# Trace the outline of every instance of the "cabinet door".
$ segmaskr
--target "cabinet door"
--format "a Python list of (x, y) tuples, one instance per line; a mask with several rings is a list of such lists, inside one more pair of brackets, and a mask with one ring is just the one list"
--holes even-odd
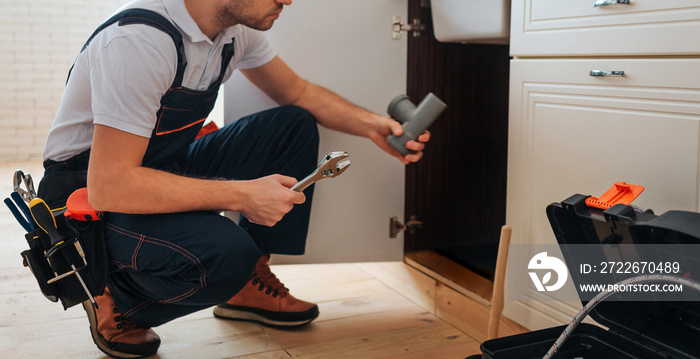
[[(377, 113), (384, 114), (389, 103), (394, 97), (406, 91), (407, 35), (400, 40), (392, 40), (390, 23), (393, 16), (407, 17), (407, 3), (403, 0), (376, 1), (372, 0), (338, 1), (309, 0), (296, 2), (285, 9), (268, 34), (270, 41), (281, 58), (302, 77), (332, 90), (351, 101)], [(306, 254), (302, 256), (277, 256), (274, 263), (375, 261), (386, 260), (401, 260), (403, 256), (403, 234), (396, 238), (389, 238), (389, 219), (393, 216), (404, 218), (404, 166), (397, 160), (382, 151), (368, 139), (340, 133), (321, 127), (320, 157), (332, 151), (348, 151), (352, 165), (341, 177), (320, 181), (315, 188)], [(248, 114), (276, 106), (272, 100), (248, 82), (240, 73), (236, 72), (225, 86), (225, 116), (228, 123)], [(358, 19), (363, 22), (358, 26)]]
[(627, 54), (631, 55), (648, 54), (700, 54), (700, 0), (630, 0), (629, 5), (593, 6), (599, 0), (520, 0), (512, 2), (511, 35), (511, 52), (512, 56), (603, 55)]
[[(576, 193), (600, 196), (617, 181), (643, 185), (647, 188), (633, 204), (652, 209), (658, 214), (671, 210), (699, 211), (699, 188), (700, 88), (697, 82), (700, 70), (700, 59), (654, 59), (572, 60), (512, 60), (511, 65), (507, 207), (506, 222), (514, 228), (512, 243), (556, 243), (544, 210), (549, 203), (561, 201)], [(534, 329), (567, 322), (576, 311), (573, 306), (568, 313), (560, 308), (548, 311), (534, 306), (549, 308), (560, 304), (516, 302), (506, 307), (506, 315), (528, 328)], [(605, 78), (588, 76), (591, 70), (625, 71), (625, 77)]]

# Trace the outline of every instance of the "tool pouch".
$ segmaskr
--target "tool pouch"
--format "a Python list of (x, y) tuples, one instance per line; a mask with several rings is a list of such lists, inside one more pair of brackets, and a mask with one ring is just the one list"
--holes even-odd
[(89, 299), (76, 275), (68, 275), (58, 280), (54, 278), (72, 270), (71, 265), (75, 266), (93, 297), (103, 294), (107, 279), (108, 269), (108, 260), (104, 232), (104, 224), (103, 220), (82, 221), (68, 218), (54, 210), (65, 206), (68, 196), (78, 189), (85, 186), (86, 178), (86, 171), (61, 171), (48, 174), (43, 178), (39, 187), (39, 197), (45, 200), (52, 209), (58, 230), (69, 240), (58, 248), (52, 248), (49, 236), (41, 229), (28, 233), (26, 237), (30, 249), (21, 253), (25, 263), (29, 267), (36, 278), (43, 294), (50, 300), (56, 302), (60, 300), (65, 310), (66, 309)]
[(29, 268), (35, 277), (38, 283), (42, 293), (46, 298), (54, 302), (59, 301), (59, 295), (56, 286), (47, 282), (55, 276), (48, 262), (45, 257), (45, 245), (50, 245), (48, 236), (40, 229), (36, 230), (26, 234), (25, 237), (29, 246), (29, 250), (21, 252), (24, 266)]
[[(72, 219), (67, 219), (62, 215), (57, 215), (56, 220), (59, 231), (72, 240), (58, 248), (52, 248), (48, 235), (41, 228), (25, 235), (30, 249), (21, 253), (25, 266), (29, 267), (36, 279), (43, 295), (48, 299), (54, 302), (61, 301), (62, 305), (66, 309), (89, 299), (77, 277), (73, 275), (68, 275), (56, 281), (56, 277), (73, 270), (71, 265), (75, 266), (93, 297), (102, 295), (106, 284), (108, 267), (106, 247), (104, 239), (104, 224), (102, 220), (90, 221), (80, 221)], [(84, 254), (84, 260), (80, 253)]]

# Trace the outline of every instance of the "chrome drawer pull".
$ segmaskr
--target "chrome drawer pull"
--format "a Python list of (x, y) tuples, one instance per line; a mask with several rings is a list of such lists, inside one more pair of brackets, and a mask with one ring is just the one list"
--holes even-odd
[(624, 77), (626, 72), (622, 71), (611, 71), (595, 70), (591, 70), (590, 72), (590, 76), (597, 77)]
[(598, 7), (616, 5), (630, 5), (630, 0), (600, 0), (595, 2), (594, 7)]

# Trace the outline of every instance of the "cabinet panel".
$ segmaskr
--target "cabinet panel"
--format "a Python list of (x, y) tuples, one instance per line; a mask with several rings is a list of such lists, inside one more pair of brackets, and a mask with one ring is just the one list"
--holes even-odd
[[(514, 228), (512, 243), (556, 243), (545, 214), (547, 204), (560, 201), (575, 193), (600, 196), (616, 181), (645, 185), (646, 190), (633, 204), (662, 213), (672, 209), (698, 211), (700, 199), (698, 185), (700, 164), (700, 87), (694, 83), (700, 68), (700, 59), (654, 60), (630, 59), (608, 60), (557, 59), (547, 60), (511, 60), (511, 77), (507, 206), (506, 222)], [(506, 315), (531, 329), (565, 323), (573, 313), (563, 313), (561, 321), (538, 322), (531, 313), (539, 311), (525, 302), (506, 310)], [(624, 70), (628, 76), (618, 78), (595, 78), (588, 75), (591, 69), (607, 69)], [(552, 321), (552, 313), (542, 315)]]
[(630, 5), (619, 5), (594, 7), (595, 0), (521, 0), (512, 2), (511, 45), (511, 55), (516, 56), (550, 56), (573, 55), (587, 56), (604, 55), (661, 55), (696, 54), (700, 53), (700, 2), (696, 0), (631, 0)]

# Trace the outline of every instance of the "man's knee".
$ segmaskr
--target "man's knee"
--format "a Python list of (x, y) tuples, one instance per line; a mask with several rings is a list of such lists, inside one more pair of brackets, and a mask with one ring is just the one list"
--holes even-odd
[(208, 289), (217, 292), (219, 296), (219, 300), (223, 302), (229, 299), (245, 285), (251, 277), (256, 264), (261, 257), (261, 253), (254, 241), (248, 237), (244, 241), (239, 238), (234, 240), (229, 236), (225, 236), (226, 240), (220, 240), (215, 244), (211, 248), (213, 254), (206, 269), (209, 272), (207, 276), (209, 279), (207, 285)]
[(315, 117), (310, 112), (300, 107), (292, 105), (278, 107), (282, 117), (290, 121), (290, 126), (294, 126), (299, 136), (299, 139), (312, 145), (318, 146), (319, 138), (318, 126)]

